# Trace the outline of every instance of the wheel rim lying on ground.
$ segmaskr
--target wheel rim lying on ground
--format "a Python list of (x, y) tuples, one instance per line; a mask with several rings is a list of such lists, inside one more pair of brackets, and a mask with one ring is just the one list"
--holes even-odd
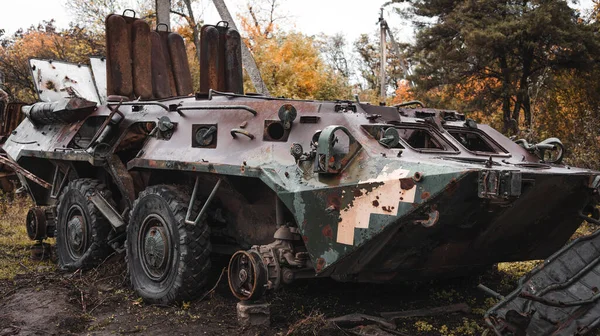
[(230, 259), (228, 270), (228, 278), (229, 286), (233, 294), (240, 300), (252, 300), (260, 298), (265, 292), (266, 279), (267, 275), (262, 265), (260, 256), (256, 253), (244, 251), (238, 251)]
[[(168, 185), (158, 185), (149, 187), (140, 193), (133, 206), (127, 231), (127, 260), (129, 275), (134, 290), (147, 302), (165, 304), (190, 300), (202, 295), (210, 267), (210, 233), (206, 220), (201, 220), (195, 225), (187, 225), (185, 221), (190, 196), (179, 187)], [(195, 211), (200, 202), (196, 200)]]

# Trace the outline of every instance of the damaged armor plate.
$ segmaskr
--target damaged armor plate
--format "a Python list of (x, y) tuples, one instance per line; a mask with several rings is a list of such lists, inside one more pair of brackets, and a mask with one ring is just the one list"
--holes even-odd
[(600, 321), (599, 287), (600, 281), (600, 230), (590, 235), (577, 239), (560, 250), (520, 280), (518, 288), (486, 313), (486, 321), (498, 335), (583, 335), (594, 329)]

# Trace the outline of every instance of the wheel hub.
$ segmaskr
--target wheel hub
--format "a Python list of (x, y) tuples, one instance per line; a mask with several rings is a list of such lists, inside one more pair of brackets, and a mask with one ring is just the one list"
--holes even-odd
[(163, 279), (168, 273), (169, 263), (171, 259), (170, 242), (170, 236), (163, 219), (156, 215), (150, 215), (145, 219), (141, 229), (139, 238), (141, 247), (140, 255), (143, 268), (146, 273), (152, 280), (159, 281)]
[(266, 289), (267, 279), (267, 273), (265, 267), (262, 263), (260, 256), (257, 253), (244, 251), (237, 251), (232, 257), (229, 263), (229, 268), (228, 277), (230, 289), (235, 296), (241, 300), (251, 300), (260, 298), (264, 293)]
[(77, 206), (73, 206), (70, 210), (67, 217), (68, 221), (66, 227), (66, 231), (67, 243), (69, 252), (74, 259), (80, 258), (86, 251), (87, 247), (87, 227), (86, 220), (81, 209)]
[(148, 231), (145, 237), (145, 248), (144, 252), (146, 260), (146, 262), (150, 268), (155, 269), (160, 269), (163, 265), (166, 260), (167, 253), (166, 249), (167, 245), (166, 240), (167, 239), (164, 233), (164, 228), (157, 228), (155, 227)]
[(74, 216), (68, 223), (68, 235), (72, 244), (71, 245), (78, 251), (80, 251), (82, 246), (83, 240), (83, 218), (80, 216)]

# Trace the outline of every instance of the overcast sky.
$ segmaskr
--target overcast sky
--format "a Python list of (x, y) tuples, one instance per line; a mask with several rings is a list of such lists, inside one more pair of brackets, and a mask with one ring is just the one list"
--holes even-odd
[[(388, 0), (372, 0), (368, 1), (346, 0), (281, 0), (281, 10), (291, 16), (283, 24), (310, 35), (324, 33), (331, 35), (340, 32), (344, 34), (348, 41), (352, 42), (362, 33), (369, 33), (375, 30), (379, 12), (379, 7)], [(20, 28), (26, 28), (32, 25), (36, 25), (43, 20), (55, 19), (58, 27), (67, 27), (72, 18), (63, 5), (65, 0), (0, 0), (0, 29), (5, 29), (9, 34)], [(411, 41), (412, 30), (406, 22), (402, 22), (398, 16), (387, 10), (386, 17), (391, 27), (400, 31), (397, 39), (401, 41)], [(216, 23), (219, 18), (210, 0), (198, 0), (202, 15), (206, 23)], [(241, 5), (246, 1), (238, 0), (228, 0), (226, 2), (234, 14), (239, 11)], [(592, 6), (592, 0), (580, 0), (579, 5), (573, 5), (584, 10), (589, 10)], [(134, 4), (134, 0), (124, 0)]]

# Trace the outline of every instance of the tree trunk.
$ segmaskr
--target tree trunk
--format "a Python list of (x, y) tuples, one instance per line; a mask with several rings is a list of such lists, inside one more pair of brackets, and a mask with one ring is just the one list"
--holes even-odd
[(500, 64), (502, 75), (502, 100), (503, 122), (503, 132), (507, 134), (512, 127), (510, 105), (510, 73), (508, 67), (507, 59), (505, 54), (500, 55)]
[(191, 2), (194, 0), (183, 0), (185, 4), (188, 11), (189, 16), (188, 20), (189, 24), (192, 28), (193, 32), (193, 40), (195, 47), (196, 51), (196, 55), (198, 63), (200, 62), (201, 48), (200, 35), (197, 23), (194, 16)]
[[(261, 76), (260, 72), (252, 54), (251, 53), (248, 47), (245, 43), (242, 43), (242, 61), (245, 68), (257, 92), (267, 96), (270, 96), (269, 92)], [(237, 30), (235, 23), (225, 4), (224, 0), (212, 0), (222, 20), (229, 22), (229, 26)]]
[(529, 47), (525, 52), (523, 56), (523, 72), (522, 77), (520, 83), (520, 89), (522, 106), (524, 114), (524, 118), (527, 129), (531, 129), (531, 102), (529, 92), (529, 79), (532, 74), (531, 69), (533, 61), (534, 53)]

